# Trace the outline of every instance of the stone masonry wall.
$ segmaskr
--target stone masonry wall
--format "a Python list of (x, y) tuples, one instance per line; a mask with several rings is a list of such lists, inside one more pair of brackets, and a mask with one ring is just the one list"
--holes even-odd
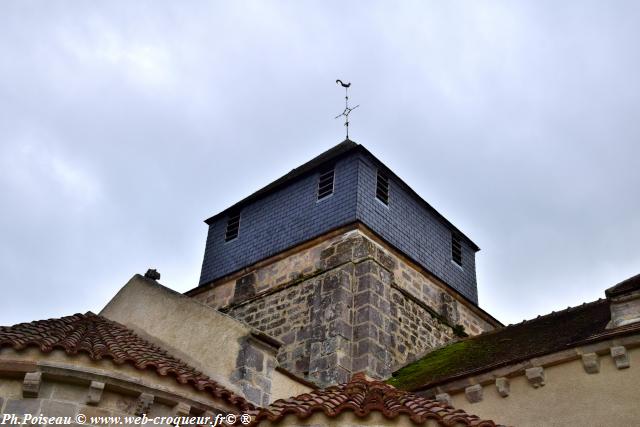
[[(198, 416), (232, 412), (237, 413), (236, 409), (204, 392), (198, 392), (190, 385), (180, 385), (172, 378), (161, 377), (153, 373), (140, 371), (124, 365), (110, 365), (110, 361), (93, 362), (81, 361), (89, 358), (83, 355), (65, 358), (58, 349), (49, 354), (54, 355), (55, 361), (45, 355), (38, 357), (44, 362), (41, 366), (30, 360), (38, 349), (17, 354), (10, 349), (3, 348), (0, 357), (0, 415), (14, 415), (22, 420), (26, 415), (49, 417), (68, 417), (69, 424), (77, 426), (75, 416), (85, 416), (83, 425), (96, 427), (109, 425), (109, 421), (99, 422), (91, 417), (121, 417), (146, 415), (150, 417)], [(27, 359), (21, 359), (22, 353), (27, 353)], [(32, 421), (23, 425), (39, 425)], [(172, 380), (176, 385), (166, 386)], [(59, 360), (64, 360), (63, 364), (57, 366)], [(109, 371), (103, 370), (106, 366), (110, 367)], [(2, 358), (9, 353), (9, 359)]]
[(194, 296), (284, 343), (278, 354), (278, 363), (286, 369), (322, 386), (348, 380), (353, 372), (363, 371), (375, 378), (387, 378), (393, 370), (429, 349), (446, 343), (456, 338), (453, 326), (461, 324), (470, 335), (493, 329), (492, 325), (463, 304), (446, 288), (420, 272), (358, 230), (353, 230), (315, 245), (236, 279), (220, 283), (215, 287)]
[(261, 299), (233, 307), (227, 312), (232, 316), (245, 322), (255, 328), (282, 341), (284, 345), (278, 355), (278, 363), (286, 369), (307, 376), (309, 369), (309, 360), (310, 336), (309, 329), (310, 307), (312, 303), (313, 292), (319, 279), (314, 278), (299, 283), (295, 286), (286, 287), (277, 292), (264, 295)]
[(486, 320), (482, 318), (472, 311), (467, 305), (457, 302), (450, 292), (443, 292), (443, 289), (437, 285), (435, 280), (425, 275), (409, 264), (396, 257), (395, 269), (393, 270), (395, 283), (401, 288), (416, 298), (434, 309), (448, 319), (449, 323), (462, 325), (466, 333), (470, 335), (476, 335), (483, 332), (493, 330), (494, 326)]

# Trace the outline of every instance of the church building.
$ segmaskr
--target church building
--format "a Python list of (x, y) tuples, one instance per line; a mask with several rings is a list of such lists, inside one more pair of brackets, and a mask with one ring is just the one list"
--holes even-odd
[(0, 418), (22, 425), (46, 425), (48, 417), (94, 427), (138, 423), (144, 417), (162, 425), (361, 426), (496, 426), (637, 425), (640, 413), (635, 392), (640, 379), (640, 274), (606, 289), (605, 298), (507, 327), (481, 308), (478, 299), (475, 256), (480, 248), (362, 145), (348, 139), (205, 221), (208, 229), (199, 283), (182, 295), (161, 284), (157, 270), (133, 276), (98, 314), (89, 313), (0, 327)]
[(345, 141), (206, 221), (209, 227), (200, 284), (187, 294), (284, 342), (278, 358), (281, 366), (320, 386), (345, 382), (356, 372), (364, 372), (373, 378), (384, 379), (412, 358), (456, 338), (491, 330), (502, 325), (478, 306), (475, 259), (478, 246), (432, 207), (364, 147), (349, 140)]

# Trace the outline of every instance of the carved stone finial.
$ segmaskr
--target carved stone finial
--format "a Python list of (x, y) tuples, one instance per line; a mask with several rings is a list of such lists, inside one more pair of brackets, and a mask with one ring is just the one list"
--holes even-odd
[(599, 372), (600, 367), (598, 355), (595, 353), (588, 353), (582, 355), (582, 360), (583, 366), (586, 372), (590, 374), (594, 374)]
[(447, 393), (439, 393), (441, 394), (436, 394), (435, 399), (437, 401), (445, 404), (449, 406), (452, 406), (452, 400), (451, 396)]
[(545, 385), (545, 378), (544, 369), (541, 367), (533, 367), (525, 370), (525, 374), (530, 384), (535, 388)]
[(160, 274), (156, 269), (148, 269), (144, 276), (145, 277), (154, 280), (160, 280), (161, 275)]
[(495, 382), (498, 393), (501, 397), (505, 397), (509, 396), (510, 392), (510, 382), (508, 378), (504, 377), (499, 377), (498, 379), (497, 377)]
[(629, 368), (630, 364), (626, 349), (624, 346), (616, 346), (610, 348), (611, 355), (614, 360), (617, 369), (624, 369)]
[(471, 386), (465, 388), (465, 394), (467, 398), (467, 400), (471, 403), (475, 403), (481, 401), (483, 397), (483, 390), (482, 385), (478, 384)]

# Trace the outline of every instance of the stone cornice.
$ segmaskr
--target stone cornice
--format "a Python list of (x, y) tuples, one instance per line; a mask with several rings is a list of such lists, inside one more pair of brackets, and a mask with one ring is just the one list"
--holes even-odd
[(428, 388), (417, 391), (419, 395), (430, 396), (465, 392), (468, 387), (479, 385), (484, 386), (496, 384), (496, 381), (502, 378), (511, 378), (531, 373), (530, 368), (546, 368), (577, 360), (582, 359), (585, 366), (585, 374), (592, 373), (588, 370), (598, 371), (592, 367), (594, 356), (611, 356), (620, 360), (615, 362), (619, 370), (629, 366), (626, 354), (626, 350), (640, 347), (640, 333), (630, 336), (618, 337), (535, 357), (522, 361), (504, 366), (496, 367), (477, 374), (470, 373), (457, 375), (455, 379), (439, 384), (433, 384)]

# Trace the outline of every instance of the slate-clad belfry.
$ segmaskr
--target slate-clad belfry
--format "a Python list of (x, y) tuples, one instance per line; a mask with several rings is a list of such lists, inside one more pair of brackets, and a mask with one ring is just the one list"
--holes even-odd
[(346, 140), (206, 221), (209, 227), (200, 283), (189, 295), (281, 341), (278, 360), (280, 366), (320, 386), (347, 382), (355, 372), (364, 372), (372, 378), (385, 379), (396, 369), (429, 350), (459, 337), (492, 330), (501, 324), (478, 306), (475, 264), (476, 245), (366, 149), (353, 141)]
[(157, 269), (134, 275), (100, 311), (0, 327), (0, 417), (16, 417), (15, 425), (52, 424), (39, 419), (84, 417), (86, 427), (140, 424), (143, 416), (165, 425), (213, 425), (222, 416), (228, 425), (276, 427), (397, 426), (465, 427), (598, 425), (635, 426), (640, 415), (636, 392), (640, 377), (640, 273), (606, 289), (604, 298), (505, 327), (477, 306), (474, 256), (479, 248), (362, 146), (347, 140), (207, 221), (209, 228), (200, 284), (183, 295), (161, 284)]

